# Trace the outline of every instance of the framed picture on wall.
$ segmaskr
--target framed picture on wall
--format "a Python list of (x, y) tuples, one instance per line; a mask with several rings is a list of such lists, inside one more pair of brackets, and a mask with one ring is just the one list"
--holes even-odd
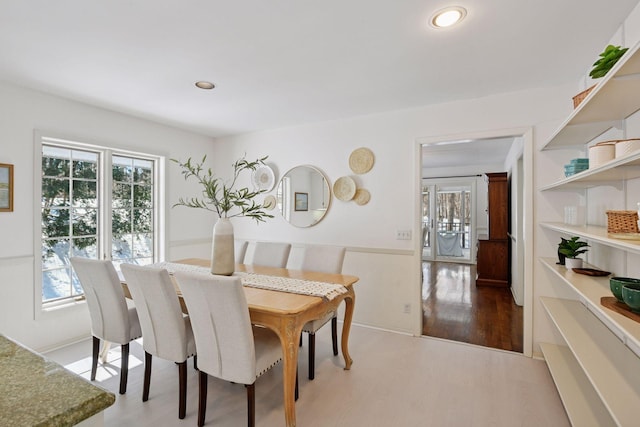
[(9, 164), (0, 164), (0, 212), (13, 212), (13, 165)]
[(295, 211), (308, 211), (308, 193), (296, 192), (295, 193)]

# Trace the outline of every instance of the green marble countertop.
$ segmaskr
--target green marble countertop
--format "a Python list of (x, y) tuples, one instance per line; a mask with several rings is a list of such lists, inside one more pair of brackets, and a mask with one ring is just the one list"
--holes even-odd
[(0, 426), (69, 426), (74, 425), (104, 410), (115, 402), (115, 395), (95, 385), (42, 356), (5, 337), (0, 334)]

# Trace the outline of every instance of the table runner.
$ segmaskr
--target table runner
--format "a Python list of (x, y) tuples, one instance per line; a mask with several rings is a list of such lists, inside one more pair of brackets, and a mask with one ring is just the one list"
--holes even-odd
[[(293, 293), (312, 296), (320, 297), (326, 300), (331, 300), (338, 296), (347, 292), (347, 289), (342, 285), (338, 284), (274, 276), (264, 275), (252, 273), (237, 272), (233, 275), (240, 277), (243, 285), (249, 287)], [(150, 265), (153, 267), (166, 269), (171, 274), (178, 271), (210, 274), (210, 269), (206, 267), (197, 266), (179, 263), (164, 262), (160, 262)]]

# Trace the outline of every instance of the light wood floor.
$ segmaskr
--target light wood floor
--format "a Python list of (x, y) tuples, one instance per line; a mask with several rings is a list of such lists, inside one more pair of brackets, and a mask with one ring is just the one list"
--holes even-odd
[(476, 287), (475, 283), (476, 269), (475, 265), (439, 262), (422, 262), (423, 272), (422, 298), (423, 310), (423, 335), (479, 345), (494, 348), (519, 352), (523, 352), (523, 309), (515, 304), (510, 288)]
[[(306, 340), (300, 356), (300, 397), (296, 405), (298, 425), (307, 427), (358, 426), (377, 427), (395, 426), (480, 427), (566, 427), (569, 423), (545, 363), (510, 352), (501, 351), (425, 337), (412, 337), (400, 334), (354, 326), (351, 334), (350, 351), (354, 361), (351, 371), (344, 371), (342, 359), (331, 354), (330, 328), (324, 327), (317, 335), (317, 360), (315, 381), (308, 381), (306, 377)], [(197, 414), (197, 375), (189, 363), (187, 415), (183, 421), (177, 419), (177, 369), (173, 363), (154, 359), (150, 396), (148, 402), (142, 403), (143, 354), (140, 342), (134, 342), (131, 349), (129, 381), (126, 395), (117, 395), (118, 383), (119, 349), (111, 349), (109, 366), (100, 368), (98, 384), (117, 394), (116, 403), (105, 411), (106, 426), (195, 426)], [(206, 425), (221, 427), (246, 425), (246, 407), (244, 386), (210, 379)], [(282, 399), (282, 369), (277, 367), (256, 382), (256, 406), (257, 424), (263, 427), (282, 426), (284, 422)], [(49, 353), (49, 357), (87, 378), (90, 368), (91, 344), (89, 340)]]

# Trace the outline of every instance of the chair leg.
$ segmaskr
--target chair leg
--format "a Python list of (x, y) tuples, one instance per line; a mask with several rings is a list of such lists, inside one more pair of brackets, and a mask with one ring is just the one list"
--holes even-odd
[(301, 347), (303, 346), (303, 333), (300, 334), (299, 347)]
[(142, 399), (144, 403), (148, 400), (150, 387), (150, 381), (152, 365), (152, 355), (145, 351), (145, 363), (144, 361), (145, 368), (144, 372), (143, 393)]
[(248, 427), (255, 427), (255, 383), (251, 384), (245, 385), (247, 392), (247, 396), (248, 418)]
[(184, 419), (186, 414), (186, 405), (187, 383), (187, 364), (186, 359), (184, 362), (178, 363), (179, 375), (179, 419)]
[(129, 343), (121, 345), (121, 350), (122, 356), (121, 360), (120, 387), (119, 394), (125, 394), (127, 385), (128, 370), (129, 348)]
[(315, 374), (315, 334), (310, 333), (308, 334), (309, 338), (308, 361), (308, 379), (313, 381)]
[(197, 372), (199, 370), (197, 364), (197, 355), (194, 355), (194, 356), (193, 362), (194, 368)]
[(299, 392), (298, 375), (298, 370), (296, 366), (296, 377), (295, 388), (294, 397), (295, 401), (297, 401), (299, 397)]
[(198, 419), (197, 423), (198, 427), (202, 427), (204, 425), (205, 417), (206, 410), (207, 396), (208, 374), (202, 371), (199, 371), (199, 394), (198, 415)]
[(92, 358), (91, 377), (91, 381), (94, 381), (96, 377), (98, 359), (99, 355), (100, 343), (100, 339), (94, 336), (93, 335), (92, 352)]
[(331, 321), (332, 334), (333, 348), (333, 353), (336, 357), (338, 354), (338, 348), (337, 327), (337, 317), (333, 317)]

